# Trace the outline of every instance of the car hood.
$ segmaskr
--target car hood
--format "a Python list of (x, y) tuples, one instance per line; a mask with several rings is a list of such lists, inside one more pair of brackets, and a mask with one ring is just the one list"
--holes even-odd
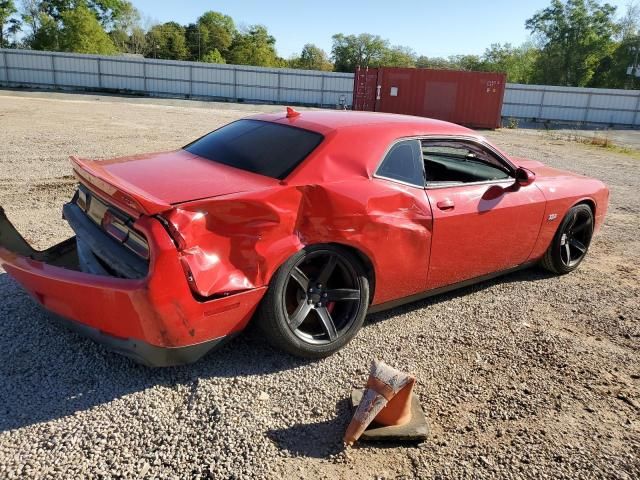
[(198, 156), (183, 150), (147, 154), (104, 160), (90, 160), (71, 157), (73, 167), (81, 182), (85, 183), (118, 200), (139, 213), (154, 214), (168, 209), (177, 204), (227, 194), (264, 189), (278, 184), (277, 180), (230, 167)]

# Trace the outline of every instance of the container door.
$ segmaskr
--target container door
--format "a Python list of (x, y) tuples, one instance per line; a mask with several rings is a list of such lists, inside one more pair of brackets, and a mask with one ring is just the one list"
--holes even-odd
[(365, 69), (357, 68), (354, 78), (354, 88), (353, 109), (357, 111), (375, 111), (378, 92), (378, 70), (366, 68)]
[(465, 101), (460, 116), (464, 119), (464, 123), (472, 127), (481, 128), (496, 128), (500, 126), (501, 120), (501, 112), (503, 101), (505, 85), (505, 76), (502, 74), (485, 74), (479, 73), (471, 77), (469, 82), (465, 86), (467, 89)]

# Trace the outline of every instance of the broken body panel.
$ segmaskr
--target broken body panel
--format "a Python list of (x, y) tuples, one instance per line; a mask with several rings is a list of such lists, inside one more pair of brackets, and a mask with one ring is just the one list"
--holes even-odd
[[(193, 361), (223, 339), (242, 330), (250, 320), (275, 272), (287, 259), (307, 245), (340, 244), (354, 250), (368, 267), (373, 292), (371, 305), (380, 307), (418, 294), (538, 260), (543, 255), (566, 211), (574, 204), (587, 201), (595, 208), (596, 230), (602, 224), (609, 196), (602, 182), (548, 168), (540, 163), (510, 158), (514, 165), (527, 167), (537, 175), (535, 184), (515, 189), (512, 180), (490, 185), (453, 186), (432, 191), (374, 177), (376, 169), (392, 142), (404, 137), (463, 136), (485, 142), (471, 131), (445, 122), (380, 114), (308, 112), (294, 117), (278, 114), (260, 115), (258, 120), (295, 126), (322, 134), (325, 140), (283, 181), (236, 169), (181, 151), (103, 161), (71, 160), (84, 194), (105, 205), (86, 228), (102, 229), (113, 245), (144, 259), (145, 270), (138, 277), (110, 267), (109, 254), (95, 248), (96, 240), (88, 241), (96, 264), (107, 268), (101, 274), (87, 273), (86, 255), (82, 251), (82, 233), (74, 227), (78, 236), (41, 253), (30, 248), (1, 212), (0, 219), (0, 264), (46, 309), (94, 332), (93, 337), (151, 366)], [(67, 219), (79, 212), (93, 216), (79, 194), (65, 209)], [(444, 212), (435, 207), (440, 199), (455, 199), (456, 212)], [(137, 239), (135, 245), (125, 245), (129, 238)]]

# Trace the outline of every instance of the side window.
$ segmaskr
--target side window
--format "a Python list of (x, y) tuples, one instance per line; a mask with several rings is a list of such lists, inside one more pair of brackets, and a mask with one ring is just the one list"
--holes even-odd
[(396, 143), (388, 153), (377, 171), (377, 175), (390, 179), (399, 181), (420, 187), (424, 187), (424, 177), (423, 162), (420, 142), (417, 140), (407, 140)]
[(511, 176), (509, 169), (491, 152), (479, 145), (471, 142), (449, 140), (427, 141), (422, 141), (422, 153), (424, 161), (425, 175), (427, 187), (432, 186), (451, 185), (477, 182), (507, 179)]

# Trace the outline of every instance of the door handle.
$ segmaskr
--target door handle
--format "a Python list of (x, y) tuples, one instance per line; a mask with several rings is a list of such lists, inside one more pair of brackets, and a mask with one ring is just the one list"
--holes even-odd
[(439, 209), (445, 211), (449, 210), (453, 210), (455, 206), (454, 202), (450, 199), (445, 199), (440, 201), (436, 204), (438, 208)]

